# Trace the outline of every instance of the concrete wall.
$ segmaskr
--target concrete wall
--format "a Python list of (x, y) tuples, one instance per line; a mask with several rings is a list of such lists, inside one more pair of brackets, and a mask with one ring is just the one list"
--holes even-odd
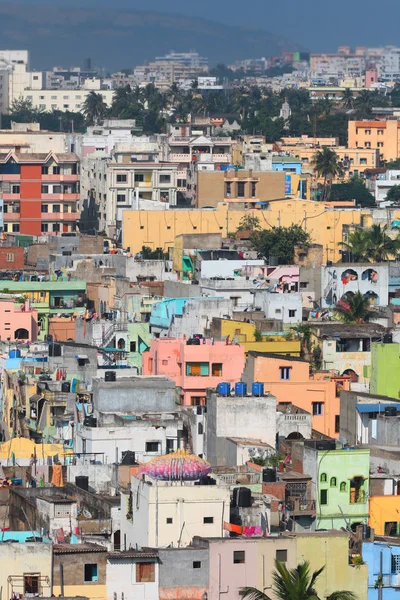
[(71, 483), (75, 484), (75, 478), (79, 476), (89, 476), (89, 490), (95, 493), (110, 493), (110, 488), (115, 487), (117, 467), (116, 465), (111, 463), (112, 464), (99, 464), (93, 465), (89, 464), (73, 465), (67, 467), (67, 481)]
[[(107, 594), (107, 600), (114, 600), (116, 594), (116, 599), (124, 598), (124, 600), (159, 600), (158, 586), (159, 572), (160, 566), (154, 559), (150, 560), (142, 559), (133, 559), (115, 554), (108, 557), (106, 568)], [(155, 581), (146, 583), (137, 581), (136, 572), (136, 565), (140, 562), (155, 562)]]
[(215, 298), (203, 298), (199, 299), (188, 299), (185, 305), (182, 317), (173, 319), (168, 332), (163, 332), (160, 337), (165, 336), (178, 338), (183, 336), (190, 337), (198, 333), (203, 333), (210, 325), (212, 318), (217, 317), (223, 318), (226, 314), (232, 316), (233, 308), (233, 301), (229, 299)]
[(199, 285), (193, 285), (189, 282), (190, 283), (185, 283), (178, 281), (164, 281), (164, 296), (168, 298), (180, 298), (199, 297), (201, 294)]
[[(76, 552), (64, 553), (60, 550), (54, 553), (53, 562), (53, 591), (56, 596), (61, 595), (60, 578), (60, 564), (63, 564), (64, 584), (64, 595), (70, 597), (85, 596), (93, 600), (105, 600), (106, 596), (106, 549), (98, 547), (98, 551), (86, 552), (83, 553), (79, 551), (79, 545), (76, 545)], [(84, 564), (97, 564), (97, 582), (85, 582), (84, 577)]]
[[(254, 298), (254, 305), (259, 306), (264, 313), (266, 319), (276, 319), (281, 320), (285, 323), (295, 324), (302, 322), (302, 299), (301, 294), (291, 293), (271, 293), (263, 291), (256, 291)], [(290, 311), (294, 311), (294, 314)]]
[(0, 588), (3, 598), (12, 598), (14, 593), (23, 596), (25, 591), (23, 575), (31, 573), (38, 574), (40, 578), (39, 582), (41, 595), (51, 597), (52, 561), (52, 545), (49, 543), (0, 543), (0, 561), (1, 565), (0, 574)]
[(154, 377), (139, 377), (123, 378), (116, 382), (107, 382), (103, 379), (97, 378), (93, 379), (93, 401), (96, 411), (104, 413), (110, 412), (114, 413), (119, 412), (128, 413), (136, 411), (164, 411), (175, 410), (175, 386), (174, 382), (166, 377), (152, 376)]
[(355, 445), (357, 442), (357, 411), (356, 413), (357, 395), (355, 392), (347, 391), (341, 391), (340, 396), (340, 436), (342, 440), (351, 445)]
[(160, 600), (173, 600), (176, 598), (190, 598), (194, 600), (202, 600), (202, 596), (208, 590), (209, 570), (209, 553), (208, 548), (193, 547), (175, 549), (173, 548), (159, 550), (160, 565), (159, 568), (159, 596)]

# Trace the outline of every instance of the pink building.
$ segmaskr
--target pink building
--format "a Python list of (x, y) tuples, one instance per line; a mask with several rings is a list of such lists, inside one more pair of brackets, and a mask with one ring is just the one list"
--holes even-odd
[(23, 340), (36, 341), (38, 329), (38, 311), (30, 309), (29, 301), (27, 300), (22, 304), (17, 303), (14, 299), (11, 300), (0, 298), (0, 340), (7, 341), (10, 337), (10, 341)]
[(205, 404), (207, 388), (215, 388), (220, 382), (228, 382), (232, 384), (240, 381), (244, 367), (245, 359), (243, 346), (231, 344), (227, 345), (225, 341), (200, 340), (200, 345), (192, 345), (193, 340), (165, 338), (152, 339), (149, 351), (143, 353), (142, 358), (143, 362), (142, 369), (143, 375), (164, 375), (173, 379), (180, 390), (180, 401), (185, 406)]

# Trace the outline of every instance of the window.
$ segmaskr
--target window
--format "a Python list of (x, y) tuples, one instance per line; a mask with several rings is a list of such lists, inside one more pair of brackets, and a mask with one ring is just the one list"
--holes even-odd
[(231, 194), (231, 182), (226, 182), (225, 185), (225, 197), (229, 198)]
[(61, 171), (60, 166), (53, 166), (52, 169), (52, 173), (58, 175), (59, 175)]
[(212, 366), (212, 376), (222, 377), (222, 363), (213, 363)]
[(339, 433), (340, 431), (340, 415), (335, 415), (335, 433)]
[[(127, 175), (125, 174), (117, 174), (116, 180), (118, 181), (116, 182), (127, 182)], [(135, 175), (135, 179), (136, 181), (136, 177)]]
[(140, 183), (144, 182), (144, 174), (135, 174), (135, 183)]
[(321, 490), (320, 493), (320, 504), (323, 505), (327, 505), (328, 503), (328, 490)]
[[(367, 159), (365, 158), (360, 158), (360, 165), (366, 165), (367, 163)], [(379, 142), (378, 145), (379, 147)]]
[(126, 199), (126, 195), (124, 194), (117, 194), (117, 203), (125, 203)]
[(276, 560), (280, 562), (287, 562), (287, 550), (276, 550)]
[(62, 190), (61, 185), (53, 185), (52, 192), (54, 194), (61, 194), (62, 192)]
[(202, 362), (200, 363), (186, 363), (186, 375), (189, 376), (209, 376), (209, 363)]
[(400, 573), (400, 554), (398, 555), (392, 555), (391, 561), (392, 569), (392, 573)]
[(312, 405), (312, 415), (315, 416), (321, 416), (323, 413), (323, 403), (321, 402), (313, 402)]
[(42, 174), (46, 174), (46, 176), (49, 172), (49, 167), (47, 166), (42, 166), (42, 169), (41, 167)]
[(48, 232), (49, 231), (48, 227), (48, 223), (42, 223), (41, 226), (41, 232), (44, 233)]
[(12, 227), (12, 232), (14, 233), (18, 233), (20, 230), (20, 225), (18, 224), (13, 224)]
[(193, 397), (192, 395), (191, 400), (191, 405), (194, 406), (200, 406), (201, 404), (202, 398), (200, 397)]
[(384, 143), (382, 142), (378, 142), (377, 145), (378, 148), (380, 148), (384, 147)]
[(202, 423), (198, 423), (198, 435), (203, 435), (203, 425)]
[(169, 517), (170, 518), (166, 518), (166, 523), (169, 524), (173, 524), (173, 518)]
[(345, 483), (344, 481), (340, 483), (340, 492), (346, 492), (347, 488), (346, 481)]
[(58, 223), (54, 223), (52, 228), (53, 232), (57, 232), (56, 233), (60, 232), (60, 224)]
[(166, 448), (167, 454), (170, 453), (174, 452), (175, 448), (175, 442), (173, 438), (167, 438), (166, 443)]
[(142, 583), (155, 582), (155, 563), (137, 563), (136, 566), (136, 583)]
[(171, 181), (171, 176), (169, 175), (161, 174), (160, 177), (160, 183), (170, 183)]
[(384, 534), (387, 536), (393, 536), (397, 535), (397, 522), (385, 522), (384, 530)]
[(13, 262), (14, 260), (14, 253), (6, 253), (6, 262)]
[(146, 453), (157, 453), (159, 450), (160, 443), (156, 441), (151, 441), (153, 442), (146, 442)]
[(55, 213), (60, 213), (60, 205), (58, 204), (53, 204), (53, 208), (52, 212)]
[(34, 81), (36, 81), (40, 78), (36, 75), (34, 75), (33, 78)]
[(130, 344), (130, 352), (136, 352), (136, 343), (135, 341), (131, 341)]
[(245, 196), (245, 183), (243, 182), (238, 182), (237, 185), (237, 197), (240, 198), (244, 198)]
[(37, 574), (24, 574), (24, 594), (37, 595), (39, 594), (39, 575)]
[(251, 184), (251, 196), (252, 198), (256, 198), (256, 184), (257, 183), (253, 182)]
[(245, 551), (234, 551), (233, 554), (233, 563), (236, 564), (244, 564), (245, 562)]
[(320, 477), (320, 480), (322, 483), (327, 482), (327, 477), (326, 473), (322, 473)]
[(94, 564), (90, 563), (88, 564), (84, 564), (84, 582), (87, 583), (91, 582), (93, 583), (97, 583), (98, 581), (98, 568), (97, 564)]
[(280, 379), (283, 380), (290, 380), (290, 377), (291, 367), (280, 367)]
[(337, 481), (336, 477), (332, 477), (330, 480), (330, 487), (336, 487), (337, 485)]
[(20, 194), (20, 185), (18, 184), (16, 185), (12, 185), (11, 188), (11, 193), (14, 194)]
[(212, 517), (204, 517), (203, 520), (203, 524), (213, 524), (214, 522), (214, 518)]
[(193, 561), (193, 569), (200, 569), (201, 567), (201, 561)]
[(294, 318), (296, 315), (296, 309), (289, 309), (289, 318)]
[(165, 366), (169, 365), (168, 364), (168, 360), (167, 359), (163, 359), (162, 361), (162, 365)]

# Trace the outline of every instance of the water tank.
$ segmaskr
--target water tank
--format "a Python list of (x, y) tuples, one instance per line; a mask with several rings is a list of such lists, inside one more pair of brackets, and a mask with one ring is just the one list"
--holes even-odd
[(244, 487), (234, 488), (233, 495), (233, 506), (242, 507), (250, 507), (252, 503), (251, 500), (251, 489)]
[(245, 396), (247, 393), (247, 384), (244, 382), (237, 382), (235, 385), (235, 394), (239, 396)]
[(75, 479), (75, 486), (83, 490), (88, 491), (89, 483), (89, 477), (87, 476), (76, 476)]
[(384, 410), (384, 414), (386, 417), (390, 417), (397, 416), (397, 411), (396, 407), (392, 406), (386, 406)]
[(263, 396), (264, 394), (264, 383), (254, 382), (252, 384), (252, 395), (255, 396)]
[(229, 396), (231, 388), (230, 383), (226, 382), (221, 382), (223, 383), (219, 383), (217, 387), (217, 393), (222, 396)]
[(115, 382), (116, 380), (116, 375), (115, 371), (106, 371), (105, 374), (105, 381), (110, 382)]
[(85, 427), (89, 427), (93, 428), (97, 427), (97, 418), (96, 418), (91, 415), (85, 417), (83, 423)]
[(61, 386), (61, 391), (64, 392), (70, 392), (71, 386), (70, 382), (66, 381), (64, 381)]
[(9, 355), (10, 358), (19, 358), (21, 357), (21, 353), (19, 349), (12, 349), (14, 350), (10, 350)]
[(275, 468), (266, 468), (264, 469), (263, 470), (263, 474), (262, 478), (263, 482), (267, 483), (272, 482), (276, 482), (277, 479), (276, 470)]

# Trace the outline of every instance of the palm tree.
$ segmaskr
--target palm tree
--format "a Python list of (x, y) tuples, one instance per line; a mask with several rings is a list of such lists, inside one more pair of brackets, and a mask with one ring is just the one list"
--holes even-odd
[(387, 225), (382, 226), (378, 224), (374, 224), (368, 231), (368, 245), (366, 251), (367, 258), (372, 262), (383, 262), (388, 260), (390, 256), (396, 253), (399, 248), (399, 238), (393, 239), (386, 233), (387, 229)]
[(368, 118), (371, 114), (373, 103), (373, 98), (371, 93), (367, 90), (361, 90), (358, 95), (354, 103), (354, 105), (357, 110), (357, 118)]
[(107, 111), (107, 106), (103, 99), (102, 94), (91, 91), (87, 96), (84, 102), (83, 109), (82, 111), (86, 119), (89, 124), (95, 124), (104, 117)]
[(339, 162), (339, 158), (335, 151), (326, 147), (315, 154), (312, 162), (314, 169), (318, 176), (324, 178), (322, 200), (329, 200), (331, 193), (332, 180), (337, 177), (343, 177), (344, 173), (344, 169)]
[(340, 242), (339, 246), (340, 245), (349, 253), (350, 257), (350, 262), (363, 262), (367, 261), (368, 235), (367, 230), (363, 229), (357, 229), (349, 234), (347, 242)]
[(346, 88), (343, 93), (342, 100), (342, 107), (349, 110), (353, 108), (354, 104), (354, 99), (353, 92), (349, 89), (351, 88)]
[(351, 323), (367, 323), (370, 321), (378, 318), (379, 313), (371, 308), (369, 299), (358, 290), (355, 294), (347, 294), (346, 298), (338, 301), (334, 310), (335, 313), (342, 322), (350, 324)]
[[(273, 587), (272, 585), (273, 596), (279, 600), (320, 600), (315, 587), (317, 581), (325, 567), (320, 568), (311, 574), (309, 561), (305, 561), (292, 569), (288, 569), (284, 563), (275, 560), (275, 570), (273, 574)], [(254, 600), (271, 600), (269, 596), (262, 591), (252, 587), (243, 587), (240, 592), (243, 599)], [(338, 591), (328, 596), (328, 600), (356, 600), (356, 595), (349, 591)]]

